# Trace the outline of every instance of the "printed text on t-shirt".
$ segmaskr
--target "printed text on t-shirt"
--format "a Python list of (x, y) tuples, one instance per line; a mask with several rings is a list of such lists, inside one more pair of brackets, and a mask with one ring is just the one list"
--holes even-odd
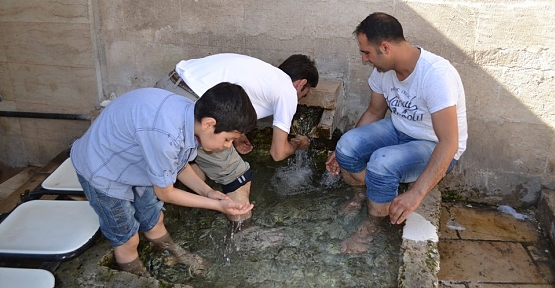
[[(417, 97), (411, 96), (404, 90), (395, 87), (391, 89), (390, 93), (386, 93), (384, 96), (387, 102), (389, 107), (393, 113), (408, 120), (415, 121), (422, 121), (423, 117), (423, 113), (419, 113), (418, 106), (412, 102)], [(399, 95), (399, 93), (403, 94), (401, 98)]]

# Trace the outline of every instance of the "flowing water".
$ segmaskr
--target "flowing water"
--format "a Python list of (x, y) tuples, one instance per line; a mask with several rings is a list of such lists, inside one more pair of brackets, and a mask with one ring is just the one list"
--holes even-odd
[(342, 240), (354, 232), (359, 223), (366, 215), (364, 206), (358, 216), (348, 219), (337, 215), (337, 206), (353, 195), (353, 191), (336, 177), (328, 175), (323, 166), (326, 157), (304, 151), (278, 163), (272, 161), (269, 155), (254, 151), (243, 158), (250, 163), (256, 175), (252, 183), (251, 200), (255, 206), (252, 220), (239, 231), (232, 231), (232, 226), (225, 216), (218, 212), (167, 205), (165, 222), (175, 241), (183, 247), (209, 260), (212, 266), (204, 277), (192, 277), (186, 266), (179, 264), (171, 266), (164, 263), (165, 254), (154, 250), (146, 241), (141, 241), (140, 254), (155, 278), (171, 283), (189, 284), (195, 287), (397, 287), (401, 233), (400, 227), (391, 226), (375, 237), (368, 252), (358, 255), (345, 255), (340, 253)]

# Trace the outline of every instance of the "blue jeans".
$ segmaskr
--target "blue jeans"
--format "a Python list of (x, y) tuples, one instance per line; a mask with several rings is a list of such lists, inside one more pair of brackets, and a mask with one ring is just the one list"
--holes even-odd
[[(416, 181), (425, 168), (437, 143), (431, 141), (415, 139), (395, 129), (391, 120), (387, 118), (367, 125), (360, 126), (345, 133), (338, 142), (336, 148), (336, 159), (342, 169), (352, 173), (359, 173), (366, 169), (365, 183), (367, 196), (373, 203), (389, 203), (397, 196), (399, 183), (408, 183)], [(453, 159), (446, 173), (452, 170), (457, 161)]]
[(139, 196), (133, 187), (134, 201), (123, 200), (106, 195), (102, 191), (95, 188), (91, 183), (84, 179), (81, 175), (77, 174), (78, 179), (89, 202), (99, 217), (100, 228), (103, 234), (111, 243), (115, 247), (125, 244), (134, 235), (139, 231), (150, 231), (158, 222), (164, 203), (157, 198), (152, 187), (147, 187), (142, 196)]

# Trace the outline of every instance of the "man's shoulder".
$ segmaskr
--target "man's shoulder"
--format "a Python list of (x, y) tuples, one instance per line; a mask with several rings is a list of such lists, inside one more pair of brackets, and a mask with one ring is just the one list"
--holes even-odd
[(427, 50), (420, 48), (421, 50), (421, 54), (420, 59), (424, 60), (425, 63), (427, 63), (433, 67), (450, 66), (452, 67), (452, 65), (449, 60), (448, 60), (440, 55), (437, 54)]

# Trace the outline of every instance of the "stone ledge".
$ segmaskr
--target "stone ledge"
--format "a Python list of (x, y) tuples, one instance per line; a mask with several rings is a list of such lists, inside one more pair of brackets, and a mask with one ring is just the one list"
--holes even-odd
[[(398, 287), (412, 287), (416, 288), (423, 287), (438, 287), (438, 274), (440, 266), (439, 251), (439, 232), (441, 204), (441, 194), (436, 185), (424, 199), (419, 207), (409, 216), (403, 229), (403, 240), (401, 245), (400, 260), (401, 261), (398, 276)], [(416, 230), (419, 235), (413, 235)]]
[(298, 104), (324, 109), (322, 116), (317, 126), (309, 133), (308, 137), (316, 138), (331, 139), (334, 131), (337, 129), (342, 130), (338, 125), (342, 115), (342, 111), (341, 106), (345, 97), (342, 80), (337, 79), (322, 79), (317, 86), (310, 91), (307, 97), (301, 99)]
[(312, 88), (306, 97), (302, 98), (299, 102), (298, 105), (305, 105), (311, 107), (316, 107), (323, 108), (328, 110), (332, 110), (341, 105), (341, 101), (343, 97), (339, 97), (344, 95), (343, 90), (343, 82), (338, 79), (321, 79), (316, 87)]

